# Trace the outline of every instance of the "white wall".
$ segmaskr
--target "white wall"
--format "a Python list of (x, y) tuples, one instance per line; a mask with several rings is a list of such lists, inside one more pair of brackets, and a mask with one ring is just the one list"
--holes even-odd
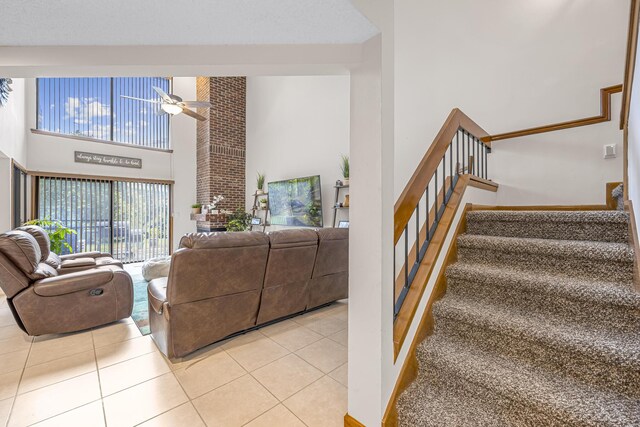
[(632, 202), (636, 221), (636, 229), (640, 231), (640, 55), (636, 54), (636, 58), (634, 82), (631, 94), (631, 104), (629, 112), (628, 133), (628, 199)]
[[(26, 79), (26, 104), (27, 116), (26, 125), (28, 142), (27, 147), (28, 162), (26, 166), (30, 171), (117, 177), (171, 180), (176, 181), (173, 187), (174, 239), (174, 247), (177, 247), (181, 235), (195, 230), (195, 223), (189, 220), (190, 207), (196, 198), (195, 170), (196, 158), (196, 123), (194, 119), (183, 115), (176, 116), (171, 119), (171, 142), (173, 153), (146, 150), (132, 146), (114, 145), (32, 133), (30, 129), (36, 129), (36, 92), (35, 79)], [(74, 162), (74, 151), (82, 151), (131, 157), (142, 159), (142, 169), (125, 168), (77, 163)], [(173, 91), (186, 99), (196, 99), (195, 77), (175, 77), (173, 83)]]
[[(332, 226), (335, 192), (333, 188), (337, 179), (342, 179), (339, 167), (340, 155), (349, 153), (350, 123), (349, 119), (350, 91), (349, 76), (305, 76), (279, 77), (247, 77), (246, 138), (246, 167), (247, 209), (251, 209), (253, 202), (251, 195), (256, 191), (256, 173), (266, 173), (266, 182), (316, 175), (320, 175), (322, 188), (323, 222), (325, 227)], [(348, 214), (344, 209), (338, 218), (348, 219)], [(346, 189), (341, 194), (349, 194)]]
[[(396, 157), (395, 190), (398, 195), (452, 108), (458, 107), (490, 133), (498, 133), (597, 115), (599, 111), (599, 88), (622, 83), (630, 1), (605, 2), (598, 0), (569, 1), (489, 0), (485, 1), (461, 0), (442, 2), (426, 2), (419, 0), (396, 0)], [(489, 175), (504, 187), (499, 202), (508, 204), (603, 203), (604, 182), (622, 179), (620, 159), (612, 161), (602, 159), (603, 144), (617, 143), (621, 152), (622, 136), (613, 122), (585, 128), (498, 142), (489, 160)]]
[(25, 80), (14, 78), (11, 86), (12, 90), (6, 105), (0, 108), (0, 202), (0, 232), (11, 228), (11, 199), (12, 173), (11, 160), (14, 160), (25, 168), (27, 164), (27, 152), (25, 119), (26, 121), (25, 92)]

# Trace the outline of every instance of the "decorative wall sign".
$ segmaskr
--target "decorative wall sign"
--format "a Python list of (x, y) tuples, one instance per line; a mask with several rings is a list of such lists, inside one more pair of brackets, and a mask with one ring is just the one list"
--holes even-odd
[(80, 163), (96, 164), (100, 165), (142, 169), (142, 159), (100, 154), (76, 151), (74, 153), (74, 158), (75, 162)]

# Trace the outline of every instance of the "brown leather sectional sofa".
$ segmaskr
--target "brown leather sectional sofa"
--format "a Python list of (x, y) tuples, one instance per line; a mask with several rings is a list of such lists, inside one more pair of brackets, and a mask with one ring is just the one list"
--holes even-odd
[(77, 331), (109, 323), (130, 316), (133, 304), (133, 290), (131, 277), (122, 269), (122, 265), (106, 254), (94, 253), (87, 253), (59, 257), (49, 250), (50, 244), (48, 236), (40, 227), (30, 226), (0, 234), (0, 286), (7, 297), (7, 301), (19, 326), (30, 335), (34, 336), (52, 333), (61, 333)]
[(221, 233), (200, 233), (187, 235), (182, 238), (179, 249), (173, 254), (168, 278), (155, 279), (148, 285), (150, 323), (152, 336), (161, 351), (171, 358), (181, 357), (235, 333), (348, 297), (348, 229), (298, 229), (277, 231), (266, 234), (259, 232)]

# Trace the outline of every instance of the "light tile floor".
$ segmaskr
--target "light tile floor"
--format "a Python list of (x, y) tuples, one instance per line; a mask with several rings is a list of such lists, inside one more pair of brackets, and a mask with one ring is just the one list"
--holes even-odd
[(160, 353), (149, 336), (142, 336), (130, 318), (114, 324), (84, 332), (59, 336), (27, 337), (15, 324), (4, 297), (0, 295), (0, 426), (136, 426), (274, 426), (301, 426), (320, 427), (342, 426), (347, 407), (347, 305), (346, 301), (233, 338), (198, 351), (185, 359), (171, 362)]

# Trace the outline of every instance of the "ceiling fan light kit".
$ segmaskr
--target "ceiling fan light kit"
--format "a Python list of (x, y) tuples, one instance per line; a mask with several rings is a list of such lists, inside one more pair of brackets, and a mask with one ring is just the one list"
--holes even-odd
[(160, 110), (172, 116), (183, 113), (186, 115), (201, 121), (205, 121), (206, 117), (202, 116), (189, 108), (210, 108), (214, 106), (209, 102), (199, 101), (183, 101), (181, 97), (171, 94), (167, 94), (163, 89), (154, 86), (153, 88), (156, 92), (160, 96), (161, 100), (152, 100), (133, 97), (129, 96), (121, 95), (122, 98), (130, 99), (149, 103), (160, 104)]
[(179, 105), (173, 104), (167, 104), (163, 103), (160, 108), (167, 113), (171, 115), (176, 115), (182, 113), (183, 109)]

